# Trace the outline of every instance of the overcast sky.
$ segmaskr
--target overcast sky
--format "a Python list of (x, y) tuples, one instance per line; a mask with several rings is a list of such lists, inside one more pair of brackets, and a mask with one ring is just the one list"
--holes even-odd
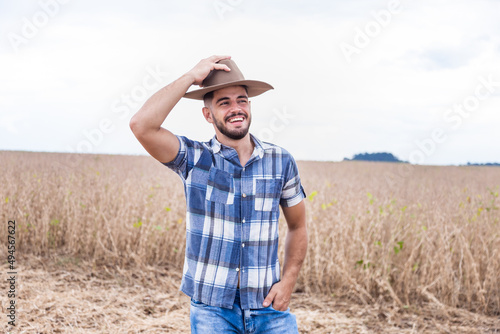
[[(214, 54), (230, 54), (247, 79), (264, 80), (276, 88), (252, 100), (253, 122), (250, 131), (262, 139), (285, 147), (299, 160), (339, 160), (363, 152), (391, 152), (401, 159), (421, 164), (461, 164), (469, 162), (500, 162), (500, 19), (500, 0), (357, 1), (263, 1), (247, 0), (167, 1), (25, 0), (0, 2), (0, 150), (18, 150), (126, 154), (146, 154), (129, 129), (128, 121), (149, 96), (190, 69), (201, 59)], [(175, 133), (202, 141), (211, 139), (214, 129), (201, 117), (202, 102), (182, 99), (163, 125)]]

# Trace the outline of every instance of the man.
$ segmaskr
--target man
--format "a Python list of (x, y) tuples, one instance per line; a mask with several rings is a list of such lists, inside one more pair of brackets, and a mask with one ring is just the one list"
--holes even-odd
[[(152, 156), (180, 175), (184, 183), (187, 203), (186, 224), (186, 249), (181, 290), (191, 297), (191, 328), (193, 333), (235, 332), (240, 333), (298, 333), (295, 316), (289, 312), (290, 298), (306, 253), (307, 239), (304, 198), (305, 194), (301, 185), (297, 167), (293, 157), (282, 148), (261, 141), (249, 133), (251, 118), (250, 97), (259, 95), (274, 87), (261, 81), (246, 80), (229, 56), (213, 56), (202, 60), (191, 70), (153, 95), (131, 119), (130, 126), (137, 139)], [(175, 135), (161, 126), (170, 112), (182, 97), (204, 100), (203, 117), (214, 126), (215, 136), (211, 141), (203, 143)], [(285, 244), (285, 255), (282, 278), (277, 254), (279, 205), (282, 206), (288, 229)], [(203, 88), (186, 93), (192, 84)]]

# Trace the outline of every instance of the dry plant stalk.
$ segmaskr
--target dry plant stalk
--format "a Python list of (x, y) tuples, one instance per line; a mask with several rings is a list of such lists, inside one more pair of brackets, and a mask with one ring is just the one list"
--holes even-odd
[[(400, 309), (427, 302), (489, 315), (500, 315), (500, 201), (498, 197), (500, 182), (500, 169), (492, 167), (438, 167), (380, 163), (354, 162), (329, 163), (323, 162), (298, 162), (304, 187), (309, 196), (306, 200), (310, 246), (297, 285), (297, 291), (321, 293), (327, 296), (350, 294), (353, 299), (370, 304), (392, 303)], [(185, 244), (185, 202), (182, 184), (179, 177), (149, 157), (13, 152), (0, 152), (0, 189), (1, 221), (15, 219), (18, 225), (17, 244), (20, 253), (41, 256), (64, 256), (72, 261), (86, 260), (94, 263), (120, 267), (133, 264), (143, 267), (163, 264), (181, 271)], [(0, 247), (0, 256), (6, 259), (6, 247)], [(280, 232), (285, 237), (285, 222), (282, 218)], [(6, 245), (6, 233), (2, 233), (2, 244)]]

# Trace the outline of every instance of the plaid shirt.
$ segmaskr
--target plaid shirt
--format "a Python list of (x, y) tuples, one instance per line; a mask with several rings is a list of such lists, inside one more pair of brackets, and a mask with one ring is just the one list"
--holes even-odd
[(256, 137), (251, 136), (255, 146), (253, 153), (245, 167), (241, 166), (237, 152), (233, 148), (222, 145), (215, 137), (210, 141), (203, 143), (190, 140), (185, 137), (178, 136), (180, 148), (175, 160), (164, 164), (180, 175), (184, 183), (187, 206), (186, 223), (186, 248), (182, 282), (180, 290), (195, 300), (209, 305), (227, 308), (232, 308), (240, 275), (239, 286), (242, 309), (256, 309), (260, 308), (272, 285), (280, 280), (280, 266), (278, 258), (278, 229), (279, 205), (289, 207), (298, 204), (305, 196), (294, 159), (287, 151), (277, 146), (259, 141)]

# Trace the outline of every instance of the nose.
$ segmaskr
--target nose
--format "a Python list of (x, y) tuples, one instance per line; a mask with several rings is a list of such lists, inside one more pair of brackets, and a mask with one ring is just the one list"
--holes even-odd
[(238, 104), (238, 103), (234, 101), (235, 102), (231, 102), (229, 110), (230, 114), (231, 113), (242, 111), (242, 109)]

